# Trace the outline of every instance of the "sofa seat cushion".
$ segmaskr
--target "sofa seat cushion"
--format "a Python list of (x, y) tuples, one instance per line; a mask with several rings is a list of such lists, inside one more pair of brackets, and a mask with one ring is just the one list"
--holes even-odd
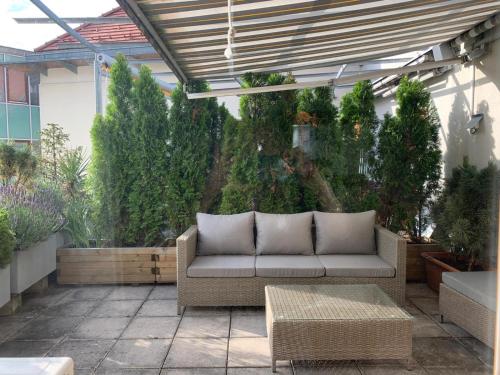
[(313, 212), (293, 214), (269, 214), (256, 212), (255, 217), (257, 232), (256, 247), (257, 255), (313, 255), (314, 251), (312, 237), (312, 226)]
[(325, 272), (323, 265), (319, 261), (317, 257), (313, 255), (308, 256), (302, 255), (264, 255), (256, 257), (256, 276), (261, 277), (320, 277), (324, 276)]
[(444, 284), (469, 298), (493, 311), (496, 311), (496, 272), (490, 271), (481, 271), (479, 272), (443, 272), (442, 279)]
[(356, 213), (332, 213), (314, 212), (314, 218), (316, 229), (316, 244), (315, 251), (317, 255), (336, 254), (376, 254), (375, 235), (375, 223), (376, 211), (371, 211)]
[(213, 215), (201, 213), (197, 213), (198, 235), (198, 242), (197, 251), (198, 255), (255, 255), (254, 232), (254, 212), (229, 215)]
[(214, 255), (212, 256), (197, 256), (187, 270), (188, 277), (255, 277), (255, 256), (237, 255)]
[(381, 258), (377, 255), (338, 255), (318, 255), (319, 260), (325, 268), (326, 276), (339, 277), (395, 277), (395, 269)]

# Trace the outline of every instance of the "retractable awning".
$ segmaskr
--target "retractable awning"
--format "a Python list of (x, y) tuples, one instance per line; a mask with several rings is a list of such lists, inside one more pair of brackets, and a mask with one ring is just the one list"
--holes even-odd
[(226, 79), (239, 76), (246, 72), (282, 72), (359, 62), (424, 49), (452, 39), (476, 25), (500, 10), (500, 0), (336, 0), (233, 0), (231, 9), (235, 35), (232, 42), (233, 58), (228, 60), (223, 54), (227, 46), (228, 16), (228, 0), (117, 0), (120, 4), (144, 32), (166, 62), (181, 81), (192, 79)]

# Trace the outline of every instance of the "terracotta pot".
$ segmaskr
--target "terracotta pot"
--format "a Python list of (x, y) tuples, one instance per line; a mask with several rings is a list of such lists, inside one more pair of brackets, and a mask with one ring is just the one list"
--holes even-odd
[(430, 288), (439, 294), (439, 287), (442, 280), (442, 272), (460, 272), (459, 270), (451, 266), (442, 260), (449, 260), (453, 259), (453, 255), (451, 253), (444, 251), (440, 252), (425, 252), (420, 255), (424, 258), (427, 279), (427, 283)]
[(407, 242), (406, 267), (406, 280), (409, 282), (426, 282), (426, 274), (425, 263), (424, 259), (421, 254), (425, 252), (439, 252), (444, 251), (440, 244), (429, 242), (431, 243), (417, 243)]

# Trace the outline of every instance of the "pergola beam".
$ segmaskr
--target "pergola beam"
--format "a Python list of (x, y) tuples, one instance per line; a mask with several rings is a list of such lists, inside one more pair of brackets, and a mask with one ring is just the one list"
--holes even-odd
[[(96, 24), (130, 24), (133, 22), (127, 17), (62, 17), (61, 20), (69, 24), (81, 24), (85, 23)], [(22, 17), (18, 18), (12, 18), (19, 24), (52, 24), (56, 23), (53, 19), (49, 18), (31, 17)]]
[(352, 83), (359, 81), (372, 79), (389, 75), (410, 73), (417, 71), (422, 71), (434, 69), (445, 66), (461, 64), (462, 59), (453, 59), (431, 62), (391, 69), (381, 69), (377, 71), (364, 73), (341, 77), (337, 79), (323, 80), (280, 85), (235, 89), (214, 90), (209, 92), (189, 93), (187, 95), (189, 99), (196, 99), (227, 96), (242, 95), (291, 90), (320, 87), (333, 86)]

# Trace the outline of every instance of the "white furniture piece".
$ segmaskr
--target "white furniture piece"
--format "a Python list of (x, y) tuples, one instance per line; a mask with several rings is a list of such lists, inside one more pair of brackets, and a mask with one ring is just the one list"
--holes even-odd
[(72, 359), (68, 357), (46, 357), (42, 358), (0, 358), (0, 375), (74, 375), (74, 363)]

